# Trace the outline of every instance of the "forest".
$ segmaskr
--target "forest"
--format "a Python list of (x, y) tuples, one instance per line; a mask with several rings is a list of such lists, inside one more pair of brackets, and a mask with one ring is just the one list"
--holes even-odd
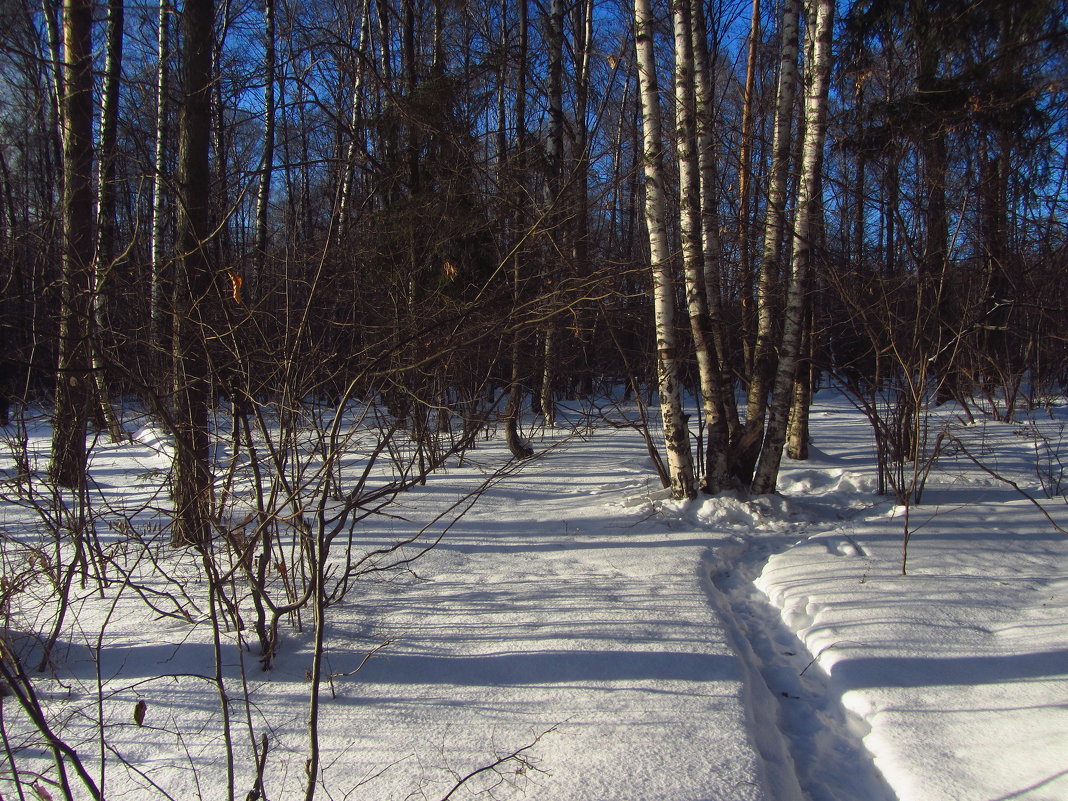
[[(910, 447), (925, 399), (997, 397), (1003, 415), (1065, 381), (1064, 316), (1066, 147), (1064, 6), (1055, 2), (785, 4), (674, 3), (671, 8), (605, 3), (364, 3), (192, 3), (85, 3), (4, 4), (1, 113), (4, 403), (53, 402), (56, 434), (51, 472), (60, 485), (75, 487), (84, 468), (83, 435), (89, 426), (115, 429), (110, 405), (130, 396), (154, 408), (181, 441), (175, 485), (183, 540), (205, 537), (208, 410), (224, 397), (239, 410), (258, 404), (374, 397), (422, 438), (445, 412), (475, 423), (497, 416), (510, 428), (525, 403), (551, 425), (557, 398), (592, 394), (617, 384), (662, 396), (667, 423), (662, 475), (679, 498), (738, 484), (769, 492), (782, 443), (802, 454), (807, 398), (818, 375), (837, 377), (869, 412), (890, 462)], [(695, 460), (677, 400), (684, 388), (699, 397), (704, 430)], [(514, 455), (525, 455), (521, 437), (511, 434)]]
[[(876, 494), (917, 505), (945, 440), (930, 416), (949, 403), (960, 421), (1013, 421), (1068, 391), (1068, 5), (1062, 0), (764, 0), (302, 0), (4, 0), (0, 12), (0, 409), (5, 452), (2, 497), (14, 516), (4, 519), (0, 677), (56, 764), (53, 792), (75, 798), (67, 771), (94, 797), (104, 797), (74, 749), (51, 729), (32, 669), (44, 670), (72, 621), (78, 588), (123, 586), (168, 619), (210, 618), (233, 798), (236, 780), (222, 654), (228, 632), (248, 632), (264, 671), (281, 658), (281, 628), (313, 631), (306, 799), (318, 789), (318, 697), (331, 675), (322, 664), (327, 613), (370, 576), (410, 568), (490, 487), (540, 456), (536, 434), (613, 423), (638, 432), (663, 498), (691, 501), (731, 490), (753, 499), (779, 490), (782, 459), (807, 460), (814, 394), (833, 384), (865, 418), (875, 445)], [(467, 459), (499, 431), (510, 458), (409, 536), (363, 549), (357, 532), (393, 515), (404, 494)], [(95, 454), (150, 438), (161, 445), (160, 490), (130, 508), (103, 498), (90, 469)], [(46, 584), (29, 652), (15, 646), (20, 592)], [(170, 559), (193, 561), (206, 584), (194, 593)], [(269, 748), (266, 734), (252, 761), (258, 799)], [(115, 556), (113, 539), (140, 550), (136, 569)], [(620, 403), (636, 411), (619, 424)]]

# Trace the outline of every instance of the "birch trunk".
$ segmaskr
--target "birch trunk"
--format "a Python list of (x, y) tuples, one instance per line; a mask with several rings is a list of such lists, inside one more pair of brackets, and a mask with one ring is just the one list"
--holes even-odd
[(104, 335), (107, 330), (107, 305), (106, 284), (115, 259), (115, 218), (116, 150), (122, 64), (124, 13), (123, 0), (109, 0), (104, 93), (103, 91), (98, 154), (99, 159), (96, 210), (97, 230), (96, 245), (93, 262), (92, 331), (93, 372), (98, 413), (113, 443), (122, 439), (121, 427), (110, 402), (104, 353)]
[(63, 116), (62, 101), (64, 79), (63, 66), (60, 50), (62, 35), (57, 17), (58, 5), (57, 0), (41, 0), (41, 9), (45, 27), (45, 34), (48, 62), (46, 74), (50, 100), (50, 110), (54, 124), (49, 127), (49, 146), (45, 152), (55, 157), (55, 163), (62, 165), (63, 152), (62, 131), (62, 120)]
[(275, 130), (275, 0), (264, 0), (264, 66), (265, 70), (263, 148), (257, 198), (255, 240), (255, 290), (262, 295), (264, 290), (268, 237), (268, 217), (274, 158)]
[(757, 297), (757, 330), (747, 396), (747, 416), (745, 428), (735, 448), (738, 475), (746, 482), (751, 477), (759, 451), (766, 418), (768, 397), (774, 366), (774, 344), (776, 336), (776, 303), (781, 270), (780, 259), (786, 214), (787, 187), (793, 140), (791, 131), (798, 73), (799, 12), (801, 0), (785, 0), (782, 19), (780, 60), (773, 139), (773, 151)]
[(733, 438), (739, 426), (738, 411), (734, 396), (722, 295), (722, 252), (718, 203), (719, 182), (714, 117), (715, 102), (703, 4), (699, 2), (692, 2), (693, 20), (691, 36), (693, 42), (697, 140), (701, 183), (701, 217), (703, 257), (703, 278), (710, 330), (715, 349), (728, 436)]
[(363, 61), (367, 46), (369, 31), (371, 25), (369, 0), (363, 0), (359, 23), (360, 31), (358, 40), (354, 82), (351, 96), (352, 102), (349, 124), (349, 138), (342, 167), (343, 171), (340, 189), (339, 211), (336, 223), (336, 243), (339, 249), (343, 247), (350, 223), (356, 156), (361, 137), (357, 134), (360, 124), (361, 99), (364, 71)]
[(650, 248), (659, 391), (665, 438), (669, 484), (674, 498), (685, 499), (696, 497), (692, 454), (687, 424), (682, 405), (674, 315), (674, 294), (670, 248), (665, 211), (665, 185), (666, 173), (663, 161), (661, 119), (653, 37), (653, 21), (649, 0), (635, 0), (635, 42), (643, 121), (643, 165), (645, 181), (645, 212)]
[(741, 309), (745, 371), (752, 376), (754, 363), (752, 303), (753, 273), (751, 241), (750, 201), (751, 197), (750, 178), (752, 172), (753, 112), (758, 43), (761, 37), (760, 20), (760, 0), (752, 0), (749, 38), (747, 52), (746, 73), (742, 103), (742, 126), (739, 150), (738, 194), (739, 212), (737, 225), (743, 301)]
[[(546, 283), (550, 288), (556, 279), (554, 264), (565, 250), (561, 237), (566, 211), (561, 208), (563, 201), (563, 77), (564, 9), (563, 0), (552, 0), (550, 8), (548, 81), (549, 128), (547, 146), (548, 174), (546, 184), (546, 202), (549, 209), (549, 247), (546, 256)], [(540, 391), (540, 405), (546, 426), (555, 425), (555, 405), (553, 388), (556, 381), (556, 322), (551, 317), (545, 328), (543, 346), (543, 372)]]
[(805, 304), (805, 311), (800, 356), (794, 383), (787, 432), (786, 450), (788, 457), (799, 462), (809, 459), (809, 413), (812, 397), (814, 381), (814, 370), (812, 361), (813, 317), (812, 302)]
[(167, 166), (166, 162), (170, 144), (168, 91), (169, 86), (171, 0), (160, 0), (157, 43), (158, 51), (156, 131), (152, 192), (151, 251), (150, 344), (154, 354), (161, 354), (167, 337), (167, 318), (166, 309), (170, 282), (168, 274), (165, 237), (167, 224), (168, 206), (166, 200)]
[(673, 0), (672, 8), (675, 48), (675, 94), (677, 150), (680, 185), (680, 225), (686, 301), (698, 368), (702, 407), (704, 413), (707, 433), (704, 470), (704, 488), (707, 492), (718, 493), (730, 484), (727, 430), (718, 362), (709, 328), (708, 306), (703, 278), (704, 259), (702, 243), (701, 174), (697, 145), (695, 72), (692, 34), (694, 18), (689, 0)]
[(751, 489), (754, 494), (774, 493), (785, 439), (805, 319), (807, 277), (810, 271), (821, 206), (819, 194), (825, 138), (834, 8), (833, 0), (806, 0), (806, 26), (809, 54), (805, 77), (804, 134), (796, 218), (792, 237), (793, 253), (784, 319), (783, 338), (774, 383), (770, 416)]
[[(573, 222), (570, 228), (573, 274), (584, 277), (590, 274), (590, 209), (589, 186), (591, 136), (587, 120), (591, 89), (591, 65), (594, 43), (594, 0), (578, 0), (573, 9), (574, 30), (575, 118), (571, 172), (568, 183), (573, 192), (571, 211)], [(592, 337), (587, 337), (585, 332), (592, 331), (597, 323), (592, 311), (581, 306), (575, 309), (575, 339), (581, 353), (580, 373), (576, 388), (578, 395), (589, 396), (593, 390), (593, 360)]]

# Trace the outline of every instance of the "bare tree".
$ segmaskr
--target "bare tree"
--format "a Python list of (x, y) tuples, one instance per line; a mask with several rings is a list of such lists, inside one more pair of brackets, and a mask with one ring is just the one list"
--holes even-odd
[(115, 262), (117, 137), (121, 80), (124, 30), (124, 0), (109, 0), (105, 65), (105, 77), (102, 101), (98, 154), (99, 158), (96, 205), (97, 236), (93, 262), (92, 330), (93, 370), (98, 412), (113, 442), (120, 441), (122, 434), (120, 424), (111, 406), (107, 381), (108, 373), (104, 356), (106, 334), (108, 327), (107, 315), (108, 279)]
[(747, 414), (745, 427), (740, 440), (736, 445), (738, 472), (744, 482), (751, 480), (765, 425), (768, 399), (775, 363), (774, 343), (779, 330), (777, 311), (781, 272), (781, 257), (786, 219), (788, 180), (793, 145), (792, 126), (795, 93), (798, 80), (799, 15), (801, 0), (785, 0), (782, 12), (779, 72), (776, 97), (772, 163), (769, 184), (757, 297), (756, 336), (747, 396)]
[(209, 523), (212, 500), (212, 481), (209, 457), (208, 414), (210, 375), (205, 343), (209, 299), (213, 283), (209, 246), (212, 230), (210, 219), (210, 166), (209, 155), (211, 128), (212, 56), (214, 45), (214, 0), (187, 0), (182, 13), (184, 41), (183, 61), (183, 100), (179, 116), (178, 187), (179, 200), (177, 269), (172, 318), (174, 371), (173, 412), (175, 447), (172, 490), (175, 509), (172, 540), (176, 545), (205, 545), (209, 538)]
[(92, 185), (93, 153), (92, 42), (92, 1), (88, 0), (66, 0), (63, 7), (63, 81), (61, 90), (63, 157), (63, 229), (61, 305), (51, 475), (58, 485), (71, 488), (80, 487), (85, 480), (86, 458), (86, 431), (93, 390), (90, 376), (91, 356), (89, 329), (92, 268), (91, 264), (93, 200)]
[[(510, 184), (501, 181), (502, 198), (511, 211), (508, 218), (515, 243), (508, 241), (505, 246), (511, 248), (512, 303), (517, 306), (521, 303), (525, 285), (523, 247), (519, 238), (527, 223), (525, 189), (527, 152), (526, 91), (529, 37), (528, 32), (528, 6), (526, 0), (518, 2), (516, 76), (514, 111), (515, 140), (514, 149), (509, 149), (506, 120), (507, 60), (502, 66), (498, 99), (499, 132), (498, 137), (498, 174), (510, 178)], [(504, 415), (505, 436), (510, 452), (515, 459), (527, 459), (534, 455), (533, 448), (519, 436), (519, 421), (523, 395), (522, 346), (524, 334), (521, 329), (512, 333), (508, 395)], [(508, 0), (503, 0), (501, 8), (501, 48), (507, 52), (510, 42), (507, 14)]]
[[(546, 206), (549, 210), (545, 281), (549, 287), (558, 277), (555, 266), (566, 249), (563, 239), (565, 228), (562, 204), (565, 184), (563, 167), (564, 159), (563, 62), (565, 17), (563, 0), (551, 0), (549, 15), (548, 46), (548, 107), (549, 127), (546, 145), (547, 175), (545, 186)], [(543, 367), (540, 388), (539, 404), (546, 424), (552, 426), (555, 422), (554, 384), (556, 380), (557, 338), (557, 322), (551, 317), (544, 328), (543, 355)]]
[[(697, 144), (701, 182), (701, 217), (704, 293), (708, 311), (708, 324), (719, 367), (719, 382), (728, 440), (736, 434), (739, 425), (737, 404), (734, 397), (730, 350), (723, 295), (725, 261), (722, 249), (718, 160), (716, 128), (716, 100), (713, 86), (711, 61), (703, 3), (693, 2), (691, 36), (693, 45)], [(710, 429), (709, 438), (718, 440), (723, 433)], [(714, 428), (720, 424), (714, 421), (709, 423)], [(714, 447), (710, 440), (708, 447)]]
[(698, 369), (701, 398), (707, 430), (704, 471), (704, 489), (715, 494), (730, 484), (727, 431), (720, 367), (711, 332), (703, 247), (701, 166), (698, 149), (694, 45), (694, 16), (690, 0), (673, 0), (672, 7), (675, 48), (675, 82), (676, 134), (680, 189), (680, 224), (686, 300)]
[(275, 0), (263, 0), (264, 10), (264, 103), (263, 144), (256, 204), (255, 254), (255, 282), (258, 293), (263, 291), (268, 241), (268, 219), (274, 162), (275, 132), (275, 42), (276, 38), (275, 11)]
[(776, 369), (770, 415), (751, 489), (756, 495), (774, 492), (785, 439), (804, 327), (808, 280), (815, 249), (815, 239), (819, 227), (818, 218), (822, 208), (819, 195), (826, 135), (827, 103), (830, 77), (834, 8), (833, 0), (805, 0), (807, 54), (805, 76), (804, 134), (796, 217), (792, 235), (793, 252), (784, 318), (783, 337)]
[(645, 213), (650, 250), (655, 323), (658, 382), (667, 456), (667, 468), (672, 495), (677, 498), (693, 498), (696, 494), (693, 460), (686, 417), (683, 410), (679, 374), (679, 358), (675, 324), (675, 294), (667, 226), (665, 188), (667, 173), (664, 163), (659, 92), (653, 36), (653, 20), (649, 0), (635, 0), (634, 10), (637, 68), (641, 92), (643, 128), (643, 164), (645, 180)]
[(150, 255), (151, 269), (150, 322), (149, 345), (153, 354), (163, 354), (167, 328), (166, 310), (169, 304), (170, 282), (167, 268), (170, 258), (165, 240), (168, 216), (167, 189), (168, 178), (167, 161), (171, 143), (169, 106), (171, 46), (170, 19), (172, 13), (171, 0), (160, 0), (157, 34), (157, 53), (158, 57), (156, 95), (155, 140), (153, 167), (151, 176), (152, 196)]
[[(751, 184), (753, 153), (754, 110), (758, 44), (761, 36), (761, 17), (760, 0), (752, 0), (750, 28), (748, 39), (746, 66), (742, 103), (741, 134), (738, 151), (738, 223), (739, 261), (741, 276), (742, 291), (746, 299), (752, 296), (753, 280), (750, 209), (753, 190)], [(743, 347), (747, 349), (746, 360), (746, 371), (752, 375), (755, 356), (752, 347), (753, 322), (750, 302), (742, 306)]]

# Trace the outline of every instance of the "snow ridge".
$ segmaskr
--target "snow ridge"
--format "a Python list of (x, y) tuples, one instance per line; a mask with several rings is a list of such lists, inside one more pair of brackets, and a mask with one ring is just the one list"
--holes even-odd
[(759, 539), (737, 535), (706, 557), (703, 570), (710, 599), (729, 631), (744, 668), (752, 739), (763, 761), (770, 793), (779, 801), (896, 801), (896, 797), (861, 742), (869, 727), (857, 716), (846, 709), (814, 656), (808, 652), (792, 631), (806, 622), (798, 618), (810, 612), (797, 608), (788, 628), (779, 612), (753, 584), (769, 556), (790, 546), (798, 537), (789, 535), (762, 535)]

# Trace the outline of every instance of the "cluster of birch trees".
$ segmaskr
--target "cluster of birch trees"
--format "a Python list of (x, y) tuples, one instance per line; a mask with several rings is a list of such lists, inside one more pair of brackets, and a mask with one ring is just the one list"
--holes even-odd
[[(214, 403), (297, 405), (307, 398), (376, 398), (418, 438), (448, 415), (496, 414), (517, 458), (531, 453), (516, 427), (527, 405), (549, 425), (559, 397), (658, 390), (666, 438), (662, 477), (678, 498), (738, 485), (773, 492), (782, 452), (805, 457), (807, 408), (817, 375), (833, 376), (868, 410), (888, 459), (915, 458), (917, 417), (928, 400), (984, 401), (1007, 417), (1019, 403), (1064, 390), (1067, 167), (1065, 1), (769, 0), (546, 0), (362, 0), (352, 3), (268, 0), (8, 0), (0, 13), (0, 348), (3, 407), (48, 399), (54, 406), (53, 479), (66, 487), (84, 481), (86, 428), (97, 425), (118, 435), (111, 404), (131, 395), (150, 405), (175, 436), (176, 539), (203, 542), (211, 488), (208, 413)], [(697, 421), (683, 408), (696, 397)]]

